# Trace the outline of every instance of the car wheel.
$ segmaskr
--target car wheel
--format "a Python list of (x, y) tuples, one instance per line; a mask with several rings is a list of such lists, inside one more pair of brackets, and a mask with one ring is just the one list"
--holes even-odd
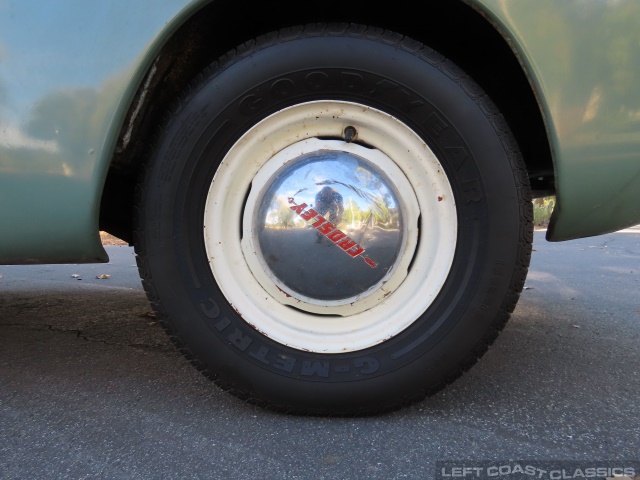
[(143, 284), (161, 322), (184, 353), (222, 387), (244, 399), (282, 411), (310, 414), (354, 415), (390, 410), (419, 400), (455, 379), (486, 351), (513, 310), (526, 275), (532, 242), (531, 203), (526, 173), (516, 143), (502, 117), (480, 88), (449, 60), (415, 41), (367, 26), (311, 25), (272, 33), (237, 48), (207, 69), (178, 102), (161, 132), (138, 189), (136, 247)]

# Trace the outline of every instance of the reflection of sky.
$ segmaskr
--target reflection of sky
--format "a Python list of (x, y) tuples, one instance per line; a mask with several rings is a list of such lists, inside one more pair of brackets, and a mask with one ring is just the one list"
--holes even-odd
[(82, 86), (99, 87), (107, 78), (120, 73), (131, 65), (172, 17), (190, 1), (187, 0), (164, 0), (160, 2), (131, 2), (127, 0), (111, 0), (107, 2), (96, 2), (84, 0), (65, 0), (57, 2), (44, 2), (40, 0), (0, 0), (0, 113), (3, 117), (24, 118), (35, 102), (51, 91)]
[(330, 186), (342, 195), (344, 202), (344, 207), (348, 208), (351, 201), (361, 210), (365, 211), (370, 209), (373, 201), (385, 198), (387, 206), (391, 208), (396, 208), (395, 197), (388, 186), (388, 182), (381, 172), (376, 174), (371, 164), (352, 154), (331, 151), (326, 153), (309, 155), (309, 160), (297, 163), (297, 168), (283, 171), (275, 185), (275, 193), (286, 198), (293, 197), (297, 204), (305, 203), (310, 206), (315, 203), (315, 195), (325, 186)]

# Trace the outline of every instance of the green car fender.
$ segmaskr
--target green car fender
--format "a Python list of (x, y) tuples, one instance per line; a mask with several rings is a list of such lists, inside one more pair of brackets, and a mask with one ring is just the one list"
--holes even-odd
[(472, 0), (471, 4), (485, 15), (508, 41), (529, 78), (543, 113), (554, 162), (557, 203), (546, 238), (553, 241), (566, 240), (611, 232), (640, 222), (640, 91), (637, 87), (640, 77), (640, 31), (637, 27), (640, 16), (640, 3), (630, 0), (617, 2), (562, 0), (509, 1), (505, 0)]
[(107, 262), (108, 258), (100, 242), (98, 224), (102, 190), (118, 136), (136, 93), (163, 42), (204, 3), (181, 0), (130, 3), (124, 0), (117, 0), (100, 4), (78, 1), (65, 2), (64, 6), (44, 4), (35, 0), (4, 2), (0, 18), (0, 230), (0, 263), (76, 263)]

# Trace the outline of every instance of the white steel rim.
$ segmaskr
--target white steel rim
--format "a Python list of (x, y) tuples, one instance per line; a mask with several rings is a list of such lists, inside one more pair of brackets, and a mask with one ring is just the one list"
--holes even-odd
[[(365, 349), (392, 338), (407, 328), (427, 310), (440, 291), (449, 273), (455, 252), (457, 233), (457, 214), (452, 190), (444, 170), (435, 155), (413, 130), (396, 118), (381, 111), (357, 103), (338, 101), (317, 101), (300, 104), (281, 110), (264, 119), (243, 135), (229, 151), (218, 168), (207, 195), (204, 218), (204, 241), (212, 273), (226, 299), (249, 325), (273, 340), (296, 349), (321, 353), (341, 353)], [(402, 252), (392, 270), (376, 288), (348, 302), (316, 302), (291, 296), (275, 282), (260, 260), (252, 241), (249, 223), (257, 193), (275, 171), (298, 155), (319, 148), (334, 148), (358, 153), (387, 173), (402, 198), (408, 230)], [(370, 148), (327, 138), (339, 139), (348, 125), (356, 128), (358, 141)]]

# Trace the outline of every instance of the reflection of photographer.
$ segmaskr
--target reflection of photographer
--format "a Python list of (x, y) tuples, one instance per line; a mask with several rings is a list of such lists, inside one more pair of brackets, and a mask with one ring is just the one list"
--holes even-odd
[[(328, 221), (337, 227), (342, 220), (344, 211), (343, 198), (341, 194), (331, 187), (325, 186), (316, 195), (314, 209), (318, 214), (323, 216)], [(317, 239), (319, 243), (323, 235), (316, 231)]]
[(342, 220), (344, 211), (343, 198), (341, 194), (331, 187), (325, 186), (316, 194), (315, 201), (314, 210), (337, 227)]

